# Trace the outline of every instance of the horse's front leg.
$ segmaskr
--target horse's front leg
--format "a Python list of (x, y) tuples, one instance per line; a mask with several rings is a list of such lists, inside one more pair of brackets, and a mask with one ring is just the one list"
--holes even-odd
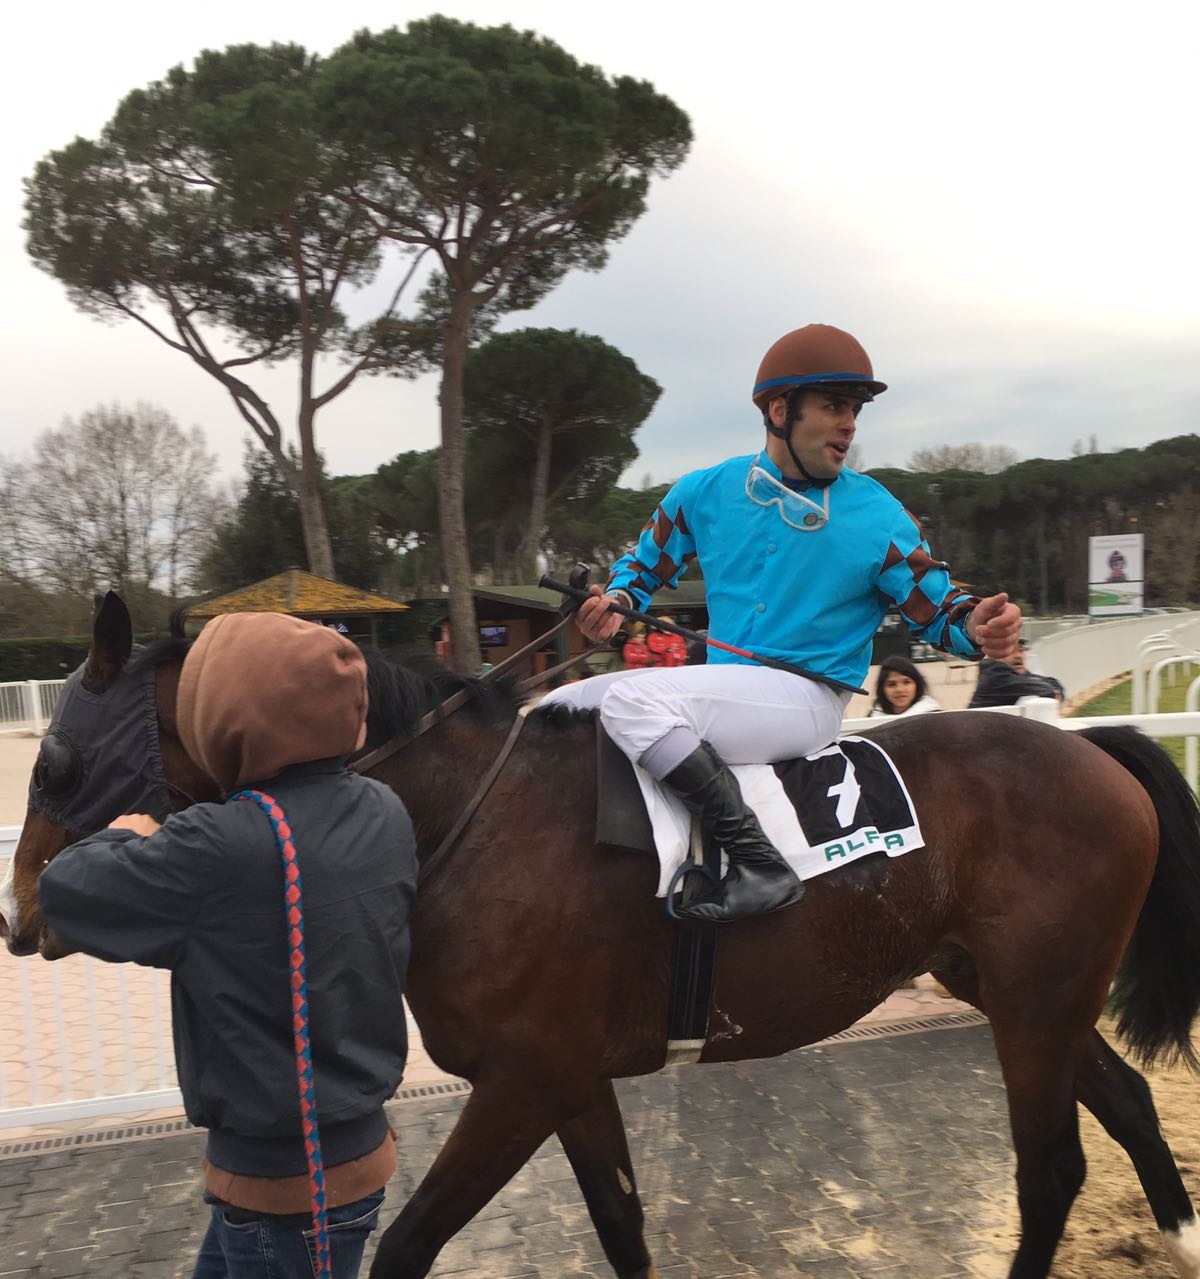
[(478, 1080), (450, 1136), (408, 1203), (381, 1237), (370, 1271), (370, 1279), (424, 1279), (442, 1248), (523, 1167), (564, 1118), (561, 1112), (556, 1113), (535, 1086), (519, 1082), (518, 1074)]
[(621, 1113), (611, 1081), (605, 1081), (595, 1103), (577, 1117), (558, 1127), (557, 1134), (578, 1181), (607, 1258), (620, 1279), (655, 1279), (656, 1273), (645, 1244), (643, 1232), (644, 1216), (637, 1189)]

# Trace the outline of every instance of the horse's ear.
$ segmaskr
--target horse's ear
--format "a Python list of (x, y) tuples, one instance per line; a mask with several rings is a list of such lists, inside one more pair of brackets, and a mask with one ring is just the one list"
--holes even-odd
[(131, 619), (127, 608), (116, 592), (110, 591), (99, 600), (93, 626), (93, 637), (84, 672), (83, 683), (93, 692), (102, 691), (111, 684), (130, 655), (133, 641)]

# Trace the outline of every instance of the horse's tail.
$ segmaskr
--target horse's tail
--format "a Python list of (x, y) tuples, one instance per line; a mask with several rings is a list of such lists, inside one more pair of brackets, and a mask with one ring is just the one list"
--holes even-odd
[(1152, 799), (1159, 823), (1159, 851), (1153, 879), (1117, 976), (1112, 1003), (1118, 1017), (1117, 1032), (1144, 1065), (1182, 1059), (1193, 1071), (1200, 1071), (1200, 1061), (1191, 1040), (1191, 1027), (1200, 1009), (1200, 807), (1191, 789), (1166, 751), (1154, 740), (1132, 727), (1098, 727), (1082, 730), (1080, 734), (1111, 756), (1134, 776)]

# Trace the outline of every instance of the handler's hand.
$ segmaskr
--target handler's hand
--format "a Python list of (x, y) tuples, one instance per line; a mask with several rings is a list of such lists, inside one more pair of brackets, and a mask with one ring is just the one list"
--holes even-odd
[(968, 635), (985, 657), (1007, 661), (1017, 650), (1023, 619), (1019, 606), (1009, 601), (1007, 594), (1002, 593), (982, 599), (969, 616), (967, 626)]
[(619, 615), (608, 611), (609, 598), (604, 596), (600, 585), (591, 585), (591, 598), (583, 602), (575, 614), (575, 619), (581, 633), (592, 643), (599, 643), (610, 639), (620, 627), (622, 619)]
[(160, 823), (148, 815), (144, 814), (127, 814), (118, 817), (109, 824), (109, 829), (128, 830), (140, 836), (145, 837), (151, 836), (161, 828)]

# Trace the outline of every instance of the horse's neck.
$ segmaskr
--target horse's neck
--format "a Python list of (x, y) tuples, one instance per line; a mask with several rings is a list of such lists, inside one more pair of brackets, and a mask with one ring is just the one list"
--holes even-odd
[(452, 828), (477, 789), (480, 780), (501, 749), (511, 725), (485, 725), (469, 712), (453, 715), (420, 736), (370, 774), (393, 788), (405, 803), (413, 822), (419, 855), (423, 860), (431, 855)]

